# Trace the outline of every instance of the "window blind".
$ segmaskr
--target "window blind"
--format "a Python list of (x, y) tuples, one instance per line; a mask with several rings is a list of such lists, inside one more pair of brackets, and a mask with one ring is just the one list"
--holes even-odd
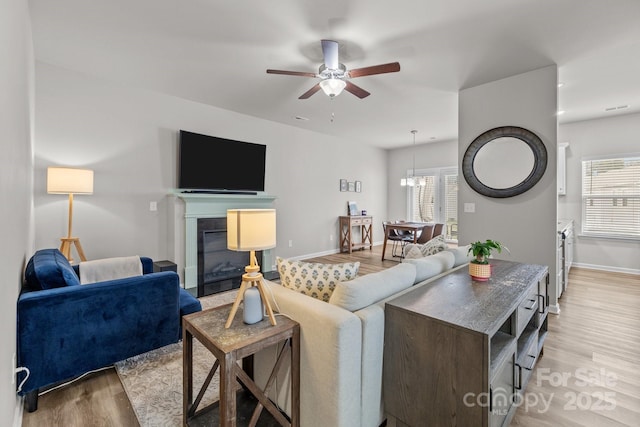
[(596, 235), (605, 237), (640, 238), (640, 156), (599, 159), (582, 160), (582, 233), (586, 235)]
[(458, 183), (457, 168), (450, 168), (417, 169), (415, 179), (416, 185), (412, 187), (409, 196), (409, 206), (410, 220), (418, 222), (438, 222), (445, 223), (445, 239), (457, 241), (457, 203)]

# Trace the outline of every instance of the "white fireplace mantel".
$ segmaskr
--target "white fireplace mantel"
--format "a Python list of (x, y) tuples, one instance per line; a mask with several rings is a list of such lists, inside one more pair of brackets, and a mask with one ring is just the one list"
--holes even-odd
[[(183, 200), (185, 204), (185, 279), (185, 288), (195, 288), (197, 284), (197, 218), (223, 218), (227, 216), (227, 209), (273, 208), (273, 203), (276, 197), (260, 193), (256, 195), (236, 194), (222, 194), (188, 193), (176, 192), (175, 195)], [(273, 264), (272, 250), (263, 250), (261, 266), (268, 271)]]

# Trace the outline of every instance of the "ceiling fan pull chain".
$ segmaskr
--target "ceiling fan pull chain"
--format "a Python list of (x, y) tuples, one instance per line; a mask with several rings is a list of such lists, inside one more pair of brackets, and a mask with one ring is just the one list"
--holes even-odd
[(333, 104), (334, 97), (330, 97), (330, 102), (331, 108), (332, 112), (331, 110), (330, 122), (333, 123), (335, 118), (335, 112), (333, 111), (333, 107), (332, 102)]

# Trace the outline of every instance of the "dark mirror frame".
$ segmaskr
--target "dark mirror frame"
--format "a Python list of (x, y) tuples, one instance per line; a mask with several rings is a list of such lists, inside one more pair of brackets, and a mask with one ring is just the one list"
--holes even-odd
[[(534, 133), (524, 128), (513, 126), (504, 126), (492, 129), (485, 132), (480, 135), (470, 144), (465, 153), (462, 160), (462, 172), (466, 181), (472, 189), (478, 193), (489, 197), (498, 198), (503, 198), (512, 197), (523, 193), (531, 189), (541, 179), (545, 172), (547, 165), (547, 151), (545, 146), (541, 139)], [(509, 137), (516, 138), (526, 143), (531, 149), (534, 156), (534, 165), (532, 171), (523, 181), (516, 185), (511, 187), (500, 189), (496, 189), (485, 185), (479, 180), (474, 171), (473, 166), (476, 155), (486, 144), (498, 138)]]

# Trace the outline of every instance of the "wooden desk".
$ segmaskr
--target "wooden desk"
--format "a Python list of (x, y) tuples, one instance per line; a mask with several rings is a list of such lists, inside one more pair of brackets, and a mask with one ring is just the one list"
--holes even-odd
[(382, 254), (382, 258), (383, 262), (385, 258), (385, 254), (388, 238), (392, 230), (399, 230), (408, 231), (412, 232), (413, 236), (413, 243), (416, 243), (418, 235), (418, 231), (422, 230), (428, 223), (412, 222), (405, 222), (401, 223), (390, 223), (385, 226), (385, 233)]
[[(263, 408), (266, 408), (281, 426), (299, 427), (300, 349), (300, 329), (298, 323), (284, 316), (280, 317), (274, 327), (267, 319), (252, 325), (243, 324), (241, 313), (235, 317), (229, 330), (224, 327), (231, 308), (231, 304), (187, 315), (182, 317), (183, 339), (183, 425), (187, 426), (190, 419), (213, 407), (219, 407), (219, 425), (223, 427), (236, 427), (236, 394), (235, 385), (236, 379), (251, 393), (258, 399), (259, 403), (254, 411), (249, 426), (254, 427)], [(285, 342), (263, 392), (237, 362), (242, 359), (281, 341)], [(275, 381), (275, 377), (283, 359), (288, 353), (291, 359), (291, 422), (284, 416), (266, 395)], [(217, 358), (194, 402), (193, 396), (193, 336), (201, 343)], [(200, 402), (218, 367), (220, 367), (220, 378), (219, 401), (197, 411)]]
[[(339, 216), (340, 226), (340, 251), (352, 253), (352, 250), (359, 249), (363, 249), (368, 246), (371, 251), (372, 249), (372, 223), (373, 221), (371, 216)], [(353, 242), (352, 227), (360, 227), (361, 239), (360, 243)]]

